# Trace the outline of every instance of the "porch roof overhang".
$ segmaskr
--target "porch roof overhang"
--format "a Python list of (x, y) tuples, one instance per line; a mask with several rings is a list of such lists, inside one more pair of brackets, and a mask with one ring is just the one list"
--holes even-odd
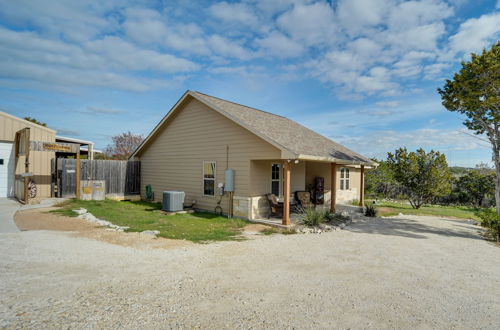
[(310, 155), (300, 154), (296, 154), (287, 150), (282, 150), (281, 157), (283, 159), (287, 159), (294, 160), (296, 159), (301, 160), (322, 162), (335, 163), (339, 165), (344, 165), (359, 166), (363, 165), (366, 168), (370, 168), (377, 167), (379, 164), (373, 161), (366, 161), (341, 159), (333, 157), (329, 157)]

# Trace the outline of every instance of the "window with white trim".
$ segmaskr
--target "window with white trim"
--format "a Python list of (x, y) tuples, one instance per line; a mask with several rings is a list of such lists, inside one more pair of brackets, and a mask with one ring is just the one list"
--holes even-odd
[(281, 165), (277, 163), (273, 163), (271, 167), (271, 193), (275, 195), (276, 196), (280, 196), (281, 188)]
[(203, 162), (203, 194), (206, 196), (214, 196), (215, 194), (215, 180), (216, 166), (216, 162), (212, 161), (207, 161)]
[(340, 175), (340, 190), (349, 190), (350, 182), (350, 169), (348, 168), (341, 168)]

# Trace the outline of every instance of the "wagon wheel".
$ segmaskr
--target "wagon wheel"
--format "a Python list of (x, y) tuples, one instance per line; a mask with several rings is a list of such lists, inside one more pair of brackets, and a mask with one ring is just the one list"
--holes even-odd
[(28, 185), (28, 192), (29, 198), (35, 198), (37, 194), (37, 187), (35, 181), (34, 181), (30, 179)]

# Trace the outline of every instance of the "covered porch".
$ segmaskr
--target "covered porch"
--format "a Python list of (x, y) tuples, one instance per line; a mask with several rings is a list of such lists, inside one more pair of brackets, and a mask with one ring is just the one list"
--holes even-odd
[[(343, 161), (339, 162), (299, 159), (273, 159), (269, 160), (251, 160), (250, 165), (250, 187), (251, 203), (250, 218), (254, 220), (271, 221), (275, 224), (278, 216), (281, 221), (281, 225), (288, 226), (299, 219), (300, 215), (293, 213), (295, 206), (301, 203), (297, 198), (297, 192), (308, 192), (311, 198), (311, 202), (315, 207), (326, 208), (333, 212), (337, 212), (344, 205), (349, 205), (355, 200), (359, 206), (364, 206), (364, 182), (365, 170), (370, 167), (364, 164)], [(273, 194), (281, 206), (279, 215), (270, 213), (271, 206), (268, 200), (269, 194)], [(299, 196), (303, 198), (303, 193)]]

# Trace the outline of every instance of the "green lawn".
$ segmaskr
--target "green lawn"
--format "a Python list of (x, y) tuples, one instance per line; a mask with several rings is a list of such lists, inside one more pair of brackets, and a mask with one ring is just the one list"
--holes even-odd
[(143, 202), (117, 201), (112, 200), (96, 201), (71, 200), (62, 204), (62, 208), (52, 211), (67, 216), (77, 216), (70, 210), (82, 207), (86, 209), (95, 216), (101, 219), (107, 220), (116, 225), (131, 227), (128, 231), (139, 232), (146, 230), (156, 230), (160, 231), (159, 236), (174, 239), (184, 239), (196, 242), (238, 240), (242, 239), (240, 235), (242, 228), (249, 223), (240, 219), (230, 219), (209, 213), (200, 212), (189, 214), (166, 215), (161, 212), (161, 204), (157, 203)]
[(423, 206), (419, 209), (413, 209), (410, 204), (393, 202), (381, 202), (376, 204), (377, 210), (379, 216), (390, 216), (397, 215), (400, 213), (410, 215), (429, 215), (445, 217), (451, 217), (456, 218), (480, 220), (475, 214), (477, 210), (476, 208), (464, 206), (449, 206), (429, 205)]

